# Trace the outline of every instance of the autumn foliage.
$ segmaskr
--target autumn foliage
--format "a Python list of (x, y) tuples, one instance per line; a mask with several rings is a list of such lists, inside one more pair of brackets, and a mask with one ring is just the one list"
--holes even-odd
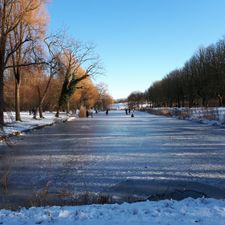
[[(16, 120), (21, 120), (20, 115), (20, 110), (32, 110), (36, 119), (38, 110), (41, 118), (43, 110), (56, 110), (58, 117), (60, 110), (78, 109), (79, 107), (89, 108), (93, 107), (98, 108), (105, 108), (102, 96), (98, 88), (92, 81), (92, 77), (97, 75), (101, 70), (100, 61), (94, 50), (93, 46), (85, 44), (76, 41), (66, 35), (59, 32), (56, 34), (48, 34), (46, 32), (49, 19), (46, 9), (46, 0), (0, 0), (0, 127), (4, 126), (4, 120), (3, 111), (15, 111), (15, 116)], [(105, 93), (105, 97), (111, 101), (111, 97)]]

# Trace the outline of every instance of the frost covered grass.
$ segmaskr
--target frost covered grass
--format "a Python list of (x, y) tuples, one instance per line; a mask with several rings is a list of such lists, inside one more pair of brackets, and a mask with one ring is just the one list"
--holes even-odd
[(39, 128), (49, 125), (51, 125), (57, 122), (74, 120), (76, 117), (69, 115), (65, 113), (61, 113), (59, 118), (56, 118), (54, 112), (45, 112), (44, 114), (44, 118), (42, 119), (33, 119), (33, 116), (28, 113), (30, 112), (21, 112), (21, 115), (22, 121), (15, 121), (14, 118), (14, 112), (10, 113), (4, 113), (6, 125), (3, 131), (0, 131), (0, 139), (1, 137), (1, 136), (14, 135), (18, 135), (22, 132), (24, 132), (28, 131), (32, 129)]
[(29, 225), (38, 224), (51, 224), (64, 225), (62, 224), (73, 225), (75, 224), (80, 225), (84, 224), (101, 225), (105, 224), (110, 225), (122, 225), (126, 224), (133, 225), (157, 224), (186, 225), (194, 224), (209, 225), (224, 225), (225, 217), (225, 200), (203, 199), (205, 198), (197, 199), (188, 198), (182, 201), (166, 200), (155, 202), (151, 202), (149, 201), (137, 203), (124, 203), (120, 205), (116, 204), (106, 205), (69, 206), (59, 207), (57, 206), (51, 207), (23, 209), (16, 211), (0, 210), (0, 224), (7, 225), (16, 225), (25, 224)]
[(201, 107), (189, 108), (184, 107), (180, 108), (172, 107), (160, 107), (162, 108), (157, 108), (147, 109), (148, 112), (159, 115), (173, 116), (178, 118), (180, 119), (184, 119), (201, 122), (205, 124), (223, 126), (225, 123), (225, 108), (223, 107), (211, 107), (205, 108)]

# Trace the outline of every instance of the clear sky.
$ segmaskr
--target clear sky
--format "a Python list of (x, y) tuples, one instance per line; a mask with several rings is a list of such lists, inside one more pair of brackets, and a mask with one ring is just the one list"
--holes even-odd
[(206, 46), (215, 42), (224, 37), (225, 33), (225, 0), (51, 0), (48, 9), (50, 16), (50, 30), (53, 31), (62, 28), (66, 28), (69, 34), (78, 40), (95, 43), (96, 47), (96, 52), (99, 54), (105, 68), (105, 76), (97, 78), (97, 82), (103, 81), (108, 84), (110, 94), (115, 98), (127, 97), (133, 91), (145, 91), (154, 81), (162, 79), (166, 74), (172, 70), (183, 66), (183, 65), (199, 47)]

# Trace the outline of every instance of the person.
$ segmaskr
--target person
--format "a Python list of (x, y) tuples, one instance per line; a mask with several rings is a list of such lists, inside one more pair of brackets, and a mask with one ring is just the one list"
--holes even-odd
[(89, 116), (89, 112), (90, 111), (86, 110), (86, 115), (87, 119)]
[(134, 114), (132, 112), (131, 117), (134, 117)]
[(92, 107), (91, 109), (90, 114), (93, 119), (93, 117), (94, 111)]
[(129, 115), (131, 111), (130, 107), (128, 111), (129, 113)]
[(126, 107), (125, 112), (127, 116), (128, 114), (127, 108)]
[(109, 111), (107, 108), (106, 113), (107, 116), (109, 112)]

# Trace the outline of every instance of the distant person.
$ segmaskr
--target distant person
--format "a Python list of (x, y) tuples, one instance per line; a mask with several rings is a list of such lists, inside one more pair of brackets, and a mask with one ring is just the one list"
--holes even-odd
[(134, 114), (132, 112), (131, 117), (134, 117)]
[(129, 107), (128, 113), (129, 111), (129, 115), (131, 113), (131, 109)]
[(89, 116), (89, 112), (90, 111), (86, 110), (86, 115), (87, 119)]
[(93, 108), (91, 108), (90, 113), (90, 114), (93, 119), (94, 112)]
[(107, 108), (106, 113), (107, 116), (109, 112), (109, 111)]
[(125, 111), (126, 115), (128, 115), (128, 111), (126, 107)]

